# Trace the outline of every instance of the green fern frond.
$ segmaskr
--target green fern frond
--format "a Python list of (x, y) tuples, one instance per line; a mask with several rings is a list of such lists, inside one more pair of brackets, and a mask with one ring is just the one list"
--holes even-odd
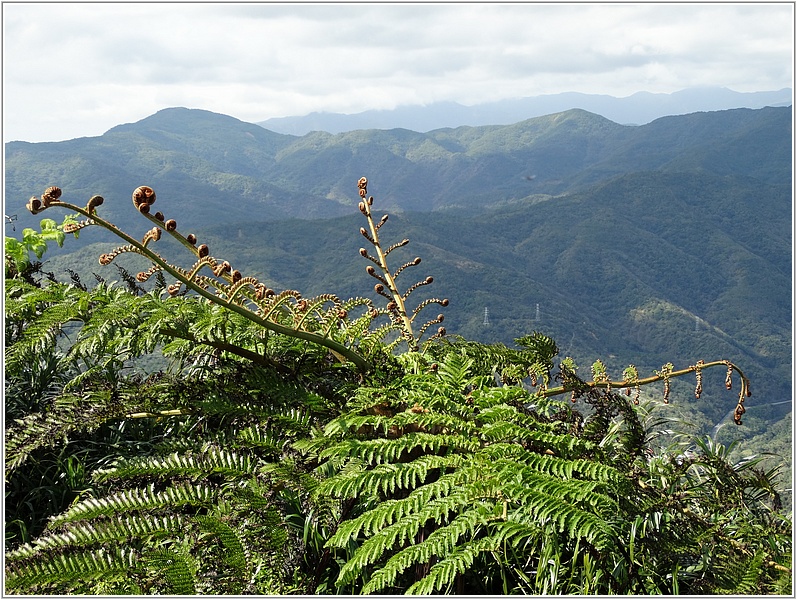
[(502, 420), (488, 423), (481, 429), (481, 435), (487, 440), (493, 442), (500, 441), (505, 442), (514, 441), (530, 443), (536, 447), (547, 449), (562, 457), (577, 456), (583, 456), (594, 452), (598, 445), (593, 442), (570, 435), (562, 435), (545, 432)]
[[(405, 544), (414, 542), (415, 537), (427, 521), (432, 520), (439, 523), (452, 511), (470, 505), (471, 499), (466, 492), (460, 491), (445, 497), (439, 498), (430, 502), (419, 511), (408, 514), (372, 535), (362, 543), (351, 558), (341, 569), (337, 584), (339, 586), (346, 585), (358, 577), (364, 567), (376, 563), (381, 560), (386, 552), (396, 547), (400, 548)], [(463, 523), (469, 523), (475, 518), (473, 511), (469, 511), (467, 519), (463, 519)]]
[(139, 457), (127, 460), (121, 459), (112, 467), (95, 471), (92, 478), (97, 482), (103, 482), (110, 479), (138, 477), (144, 475), (160, 477), (191, 477), (199, 475), (206, 476), (213, 473), (239, 478), (249, 476), (254, 472), (255, 466), (250, 457), (227, 450), (213, 446), (209, 446), (197, 453), (185, 454), (176, 452), (164, 457)]
[(195, 569), (190, 558), (185, 553), (163, 548), (153, 550), (146, 555), (146, 566), (163, 576), (168, 584), (167, 593), (182, 595), (192, 595), (196, 593), (196, 586)]
[(194, 518), (202, 530), (212, 533), (220, 540), (224, 549), (223, 556), (224, 562), (248, 579), (253, 567), (251, 554), (248, 549), (247, 545), (240, 533), (218, 518), (211, 516), (198, 516)]
[(158, 492), (153, 484), (143, 488), (137, 488), (121, 491), (102, 498), (89, 498), (79, 502), (51, 520), (50, 527), (54, 527), (65, 523), (102, 516), (110, 516), (120, 512), (124, 513), (135, 510), (149, 510), (162, 507), (173, 507), (185, 505), (208, 505), (214, 503), (216, 490), (208, 485), (183, 483), (179, 485), (172, 486)]
[(117, 394), (113, 402), (111, 392), (106, 390), (87, 393), (83, 396), (68, 394), (58, 397), (52, 411), (45, 413), (34, 413), (17, 420), (7, 429), (5, 450), (6, 468), (6, 476), (24, 464), (33, 451), (43, 447), (52, 447), (63, 442), (71, 433), (92, 431), (110, 419), (123, 416), (126, 411), (125, 398), (124, 394)]
[(142, 515), (131, 515), (122, 519), (106, 520), (90, 522), (78, 522), (67, 526), (63, 532), (40, 537), (30, 544), (26, 544), (6, 554), (6, 560), (13, 561), (28, 558), (43, 551), (49, 551), (70, 546), (89, 545), (113, 541), (120, 542), (137, 537), (166, 535), (171, 532), (180, 531), (183, 527), (183, 519), (177, 515), (170, 516)]
[(120, 577), (134, 567), (139, 557), (135, 551), (123, 548), (113, 550), (98, 549), (97, 550), (38, 556), (29, 561), (14, 563), (7, 566), (5, 582), (7, 593), (17, 590), (24, 590), (45, 584), (79, 581), (83, 582), (94, 579)]
[[(459, 544), (460, 539), (467, 535), (474, 536), (478, 527), (486, 523), (486, 516), (489, 512), (482, 506), (476, 506), (460, 514), (447, 525), (434, 531), (424, 541), (409, 546), (399, 551), (388, 560), (383, 567), (373, 573), (363, 588), (361, 593), (366, 594), (377, 592), (394, 584), (398, 576), (413, 565), (425, 563), (434, 558), (444, 558), (450, 555)], [(439, 568), (430, 584), (434, 589), (447, 583), (442, 575), (451, 573), (441, 573)]]
[(533, 490), (529, 490), (524, 494), (525, 502), (514, 518), (523, 521), (522, 515), (539, 525), (550, 523), (555, 524), (560, 532), (566, 533), (569, 539), (584, 538), (599, 550), (610, 545), (614, 531), (607, 524), (606, 516), (598, 516), (562, 501), (557, 495), (551, 495)]
[(473, 565), (476, 559), (481, 553), (493, 550), (499, 546), (501, 538), (496, 535), (465, 542), (459, 545), (455, 549), (432, 566), (427, 576), (419, 580), (407, 589), (406, 594), (419, 595), (430, 595), (454, 583), (456, 576), (466, 573)]
[(558, 457), (529, 451), (516, 444), (501, 442), (484, 447), (485, 457), (491, 460), (512, 459), (530, 467), (537, 471), (563, 479), (580, 478), (617, 484), (621, 484), (626, 481), (626, 477), (615, 468), (609, 465), (605, 465), (589, 459), (565, 459)]
[(337, 476), (326, 480), (319, 485), (319, 492), (343, 498), (352, 498), (367, 494), (378, 492), (385, 494), (392, 493), (399, 489), (410, 489), (423, 482), (430, 471), (437, 469), (452, 468), (461, 465), (464, 459), (459, 455), (450, 454), (445, 456), (423, 456), (409, 463), (388, 463), (380, 464), (372, 469), (348, 473), (344, 472)]
[(282, 432), (275, 431), (274, 429), (266, 429), (260, 425), (253, 425), (241, 430), (237, 435), (237, 440), (248, 447), (256, 447), (262, 452), (273, 455), (282, 452), (288, 442)]
[(399, 412), (393, 416), (346, 414), (330, 422), (326, 427), (324, 433), (330, 437), (336, 437), (354, 432), (360, 432), (370, 427), (373, 435), (386, 435), (394, 431), (397, 435), (407, 430), (413, 430), (429, 432), (435, 431), (459, 434), (463, 436), (475, 436), (479, 430), (479, 426), (474, 422), (472, 413), (470, 420), (445, 412), (434, 411), (422, 412), (419, 407), (415, 412), (410, 409)]
[(531, 493), (541, 493), (553, 497), (560, 498), (563, 502), (585, 507), (607, 516), (617, 514), (619, 510), (618, 502), (606, 494), (608, 487), (604, 482), (588, 481), (573, 479), (563, 480), (546, 476), (527, 468), (518, 470), (516, 465), (512, 464), (498, 471), (497, 477), (506, 483), (502, 486), (502, 493), (522, 505), (528, 504), (531, 500)]
[(420, 451), (428, 453), (453, 452), (459, 451), (472, 452), (478, 449), (480, 444), (477, 439), (459, 435), (414, 432), (407, 433), (396, 439), (389, 439), (379, 438), (371, 440), (364, 440), (350, 439), (335, 445), (320, 453), (319, 458), (323, 460), (331, 456), (360, 458), (369, 464), (380, 464), (396, 462), (402, 457), (413, 451)]

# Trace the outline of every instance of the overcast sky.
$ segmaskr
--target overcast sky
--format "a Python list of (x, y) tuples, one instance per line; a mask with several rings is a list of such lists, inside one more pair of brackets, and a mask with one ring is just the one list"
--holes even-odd
[(118, 124), (137, 121), (161, 109), (176, 106), (207, 109), (251, 122), (318, 111), (351, 113), (445, 100), (466, 104), (571, 91), (626, 96), (641, 91), (668, 93), (695, 86), (721, 86), (742, 92), (776, 90), (793, 86), (794, 15), (792, 3), (748, 4), (471, 4), (372, 4), (3, 3), (3, 140), (52, 141), (99, 135)]

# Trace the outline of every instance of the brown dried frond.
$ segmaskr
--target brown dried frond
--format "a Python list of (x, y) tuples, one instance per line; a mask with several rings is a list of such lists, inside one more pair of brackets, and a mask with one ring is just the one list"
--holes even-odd
[(401, 272), (405, 269), (412, 266), (418, 266), (421, 262), (421, 257), (417, 257), (414, 259), (404, 264), (396, 270), (396, 271), (392, 276), (395, 280)]
[(64, 225), (63, 229), (64, 233), (73, 233), (87, 226), (94, 225), (95, 221), (92, 219), (85, 219), (87, 220), (82, 220), (76, 223), (68, 223)]
[(255, 287), (255, 297), (257, 301), (262, 300), (267, 297), (275, 295), (275, 291), (261, 283), (258, 283)]
[(391, 252), (397, 248), (402, 247), (408, 244), (410, 240), (405, 238), (405, 239), (392, 245), (386, 250), (385, 249), (385, 254), (386, 256)]
[(381, 274), (377, 273), (375, 268), (369, 264), (366, 268), (366, 272), (373, 277), (389, 288), (390, 286), (385, 278)]
[(144, 236), (141, 243), (145, 246), (151, 241), (158, 241), (161, 237), (162, 231), (159, 227), (154, 227), (148, 231)]
[(119, 255), (123, 253), (130, 252), (139, 252), (133, 245), (126, 245), (124, 246), (118, 247), (109, 253), (103, 253), (99, 258), (99, 263), (104, 266), (109, 264)]
[(231, 265), (228, 261), (224, 261), (219, 264), (211, 268), (215, 276), (219, 277), (228, 272), (231, 271)]
[(147, 271), (139, 272), (136, 276), (137, 281), (141, 282), (145, 282), (154, 274), (161, 270), (161, 267), (157, 265), (152, 265)]
[(696, 400), (700, 398), (703, 390), (702, 379), (702, 367), (704, 362), (702, 359), (696, 362), (695, 368), (696, 380), (695, 394)]
[(411, 286), (407, 290), (403, 295), (402, 298), (405, 299), (415, 290), (419, 287), (426, 285), (430, 285), (435, 280), (430, 276), (423, 280), (416, 283)]

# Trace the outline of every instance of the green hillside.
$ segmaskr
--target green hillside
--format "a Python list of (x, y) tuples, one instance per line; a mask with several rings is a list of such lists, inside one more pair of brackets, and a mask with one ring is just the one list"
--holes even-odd
[(261, 127), (207, 111), (174, 108), (164, 110), (136, 123), (117, 126), (102, 136), (54, 143), (6, 143), (6, 214), (17, 214), (23, 227), (35, 222), (23, 208), (29, 196), (57, 183), (73, 200), (98, 194), (107, 198), (106, 215), (115, 221), (130, 213), (129, 195), (140, 184), (150, 185), (181, 214), (184, 226), (195, 227), (207, 222), (230, 223), (248, 219), (323, 218), (356, 212), (351, 183), (367, 172), (373, 178), (387, 210), (430, 210), (456, 206), (478, 209), (535, 195), (554, 196), (634, 171), (711, 172), (720, 175), (746, 175), (771, 183), (788, 183), (791, 161), (790, 108), (742, 109), (665, 118), (640, 127), (622, 126), (579, 109), (504, 126), (466, 127), (438, 130), (423, 134), (404, 130), (364, 130), (334, 135), (317, 132), (298, 137), (276, 134)]

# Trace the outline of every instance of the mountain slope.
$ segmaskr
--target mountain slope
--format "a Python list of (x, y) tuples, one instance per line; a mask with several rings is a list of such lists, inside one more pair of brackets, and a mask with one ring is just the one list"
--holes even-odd
[[(412, 243), (390, 256), (396, 265), (420, 255), (424, 262), (400, 275), (402, 287), (430, 275), (436, 280), (427, 293), (452, 300), (445, 312), (448, 332), (479, 340), (509, 342), (536, 329), (556, 338), (564, 355), (572, 355), (584, 366), (599, 356), (617, 373), (633, 360), (644, 374), (670, 361), (682, 367), (702, 358), (727, 358), (743, 366), (755, 384), (755, 404), (789, 400), (791, 385), (791, 186), (765, 184), (748, 177), (693, 173), (642, 172), (628, 174), (546, 201), (528, 199), (476, 213), (454, 209), (425, 213), (392, 214), (380, 233), (387, 244), (407, 236)], [(378, 301), (364, 268), (370, 263), (359, 258), (361, 215), (333, 219), (238, 223), (203, 227), (196, 232), (217, 258), (229, 259), (243, 274), (256, 276), (276, 289), (296, 288), (307, 296), (331, 291), (342, 297), (369, 295)], [(97, 246), (88, 254), (49, 260), (48, 268), (61, 274), (68, 265), (80, 264), (85, 281), (95, 272), (109, 279), (119, 279), (113, 267), (96, 267)], [(716, 423), (736, 400), (718, 381), (700, 408)], [(484, 309), (489, 311), (489, 325), (483, 325)]]

